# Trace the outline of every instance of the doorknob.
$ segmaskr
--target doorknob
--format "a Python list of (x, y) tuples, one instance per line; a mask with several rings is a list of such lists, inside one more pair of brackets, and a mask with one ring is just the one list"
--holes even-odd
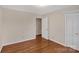
[(79, 33), (75, 33), (75, 35), (79, 35)]

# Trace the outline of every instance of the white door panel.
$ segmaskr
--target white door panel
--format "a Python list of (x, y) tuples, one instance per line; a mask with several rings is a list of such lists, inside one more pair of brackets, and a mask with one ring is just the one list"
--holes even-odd
[(65, 28), (65, 41), (67, 46), (72, 46), (73, 45), (72, 42), (72, 22), (71, 17), (73, 19), (71, 16), (67, 15), (66, 16)]
[(79, 15), (74, 15), (73, 24), (73, 43), (75, 46), (75, 48), (79, 50)]
[(68, 14), (64, 17), (66, 17), (65, 20), (65, 37), (66, 45), (75, 49), (79, 50), (79, 14)]

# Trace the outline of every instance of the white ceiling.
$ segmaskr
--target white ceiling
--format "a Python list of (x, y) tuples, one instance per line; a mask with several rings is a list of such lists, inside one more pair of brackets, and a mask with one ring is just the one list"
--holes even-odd
[[(35, 5), (4, 5), (1, 7), (6, 8), (22, 11), (29, 12), (41, 15), (52, 12), (58, 10), (67, 10), (65, 9), (69, 10), (74, 9), (70, 7), (76, 7), (75, 6), (63, 5), (49, 5), (45, 6)], [(77, 7), (77, 8), (79, 7), (77, 6)], [(68, 8), (70, 9), (67, 9)]]

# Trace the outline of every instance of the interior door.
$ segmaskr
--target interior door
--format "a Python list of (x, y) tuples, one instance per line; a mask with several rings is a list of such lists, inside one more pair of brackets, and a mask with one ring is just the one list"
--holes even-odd
[(74, 14), (73, 17), (73, 25), (72, 23), (73, 27), (72, 29), (73, 31), (73, 44), (75, 49), (79, 50), (79, 14)]
[(79, 14), (67, 14), (65, 20), (66, 20), (65, 23), (65, 37), (66, 45), (73, 48), (77, 50), (79, 50)]
[(72, 47), (73, 45), (72, 41), (73, 42), (72, 40), (73, 38), (72, 35), (73, 37), (72, 33), (73, 35), (72, 28), (72, 19), (73, 19), (71, 15), (67, 14), (65, 16), (65, 45), (69, 47)]
[(43, 16), (42, 19), (42, 37), (46, 39), (48, 39), (48, 17), (47, 16)]

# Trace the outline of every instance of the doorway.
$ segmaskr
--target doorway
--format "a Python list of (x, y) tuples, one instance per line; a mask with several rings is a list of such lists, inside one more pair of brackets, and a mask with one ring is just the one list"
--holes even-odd
[(41, 37), (42, 33), (42, 19), (40, 18), (36, 18), (36, 35), (40, 35)]
[(48, 17), (44, 16), (41, 18), (36, 18), (36, 34), (37, 38), (38, 36), (42, 36), (40, 37), (48, 40)]

